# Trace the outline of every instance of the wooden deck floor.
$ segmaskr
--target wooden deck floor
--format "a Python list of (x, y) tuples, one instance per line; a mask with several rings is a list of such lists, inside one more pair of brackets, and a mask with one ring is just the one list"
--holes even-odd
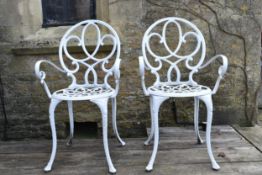
[[(214, 154), (221, 167), (221, 171), (212, 171), (207, 153), (205, 144), (199, 145), (196, 144), (194, 134), (192, 128), (161, 128), (160, 135), (160, 144), (157, 157), (153, 171), (149, 173), (145, 172), (144, 169), (150, 157), (152, 148), (151, 146), (143, 146), (143, 142), (146, 138), (126, 139), (127, 145), (121, 148), (114, 138), (110, 140), (110, 149), (113, 162), (118, 171), (117, 174), (122, 175), (194, 175), (219, 175), (223, 174), (232, 175), (240, 174), (247, 175), (262, 175), (262, 154), (260, 150), (245, 139), (232, 128), (228, 126), (217, 126), (213, 128), (212, 138)], [(47, 174), (53, 174), (70, 175), (76, 174), (95, 175), (101, 175), (108, 174), (102, 144), (102, 140), (96, 139), (76, 139), (71, 147), (65, 146), (66, 140), (59, 141), (57, 156), (54, 165), (53, 171)], [(26, 141), (22, 141), (0, 142), (0, 175), (23, 175), (21, 174), (32, 175), (45, 174), (42, 169), (49, 158), (51, 144), (49, 140), (30, 140)], [(202, 136), (205, 133), (201, 132)]]

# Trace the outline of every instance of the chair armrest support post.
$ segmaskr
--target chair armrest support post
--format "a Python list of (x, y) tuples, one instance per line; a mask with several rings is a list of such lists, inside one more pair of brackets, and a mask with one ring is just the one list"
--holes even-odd
[(45, 83), (46, 74), (45, 72), (40, 70), (40, 67), (42, 63), (46, 63), (52, 66), (56, 69), (61, 72), (66, 73), (65, 71), (50, 61), (46, 60), (40, 60), (36, 62), (35, 67), (35, 73), (37, 77), (38, 79), (39, 77), (40, 82), (44, 89), (48, 97), (51, 98), (51, 93), (46, 82)]
[(139, 56), (138, 60), (139, 58), (139, 70), (141, 78), (141, 83), (143, 90), (144, 93), (147, 97), (149, 94), (146, 87), (145, 82), (145, 67), (146, 69), (144, 62), (143, 56)]
[(217, 59), (220, 58), (222, 59), (222, 64), (219, 68), (218, 70), (218, 74), (219, 74), (214, 87), (212, 91), (212, 94), (215, 94), (217, 92), (220, 82), (223, 78), (226, 72), (227, 72), (228, 66), (228, 60), (226, 56), (222, 55), (217, 55), (213, 57), (210, 60), (200, 67), (200, 69), (207, 67), (207, 66)]
[(117, 59), (115, 65), (113, 72), (115, 80), (116, 88), (115, 86), (116, 91), (114, 96), (112, 97), (116, 97), (119, 91), (120, 81), (120, 67), (121, 59)]

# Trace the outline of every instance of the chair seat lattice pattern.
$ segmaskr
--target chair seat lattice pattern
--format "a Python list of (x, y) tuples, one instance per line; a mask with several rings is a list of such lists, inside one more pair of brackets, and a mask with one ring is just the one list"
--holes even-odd
[(161, 93), (162, 95), (165, 94), (172, 94), (175, 96), (194, 96), (196, 95), (209, 93), (211, 92), (210, 88), (202, 85), (198, 85), (182, 84), (159, 84), (149, 87), (149, 91), (153, 93), (154, 94)]
[(105, 87), (106, 86), (95, 86), (93, 87), (81, 87), (67, 88), (59, 90), (55, 92), (54, 92), (53, 96), (62, 98), (64, 97), (69, 98), (67, 97), (74, 98), (86, 98), (95, 96), (103, 94), (103, 95), (107, 95), (110, 96), (113, 92), (114, 94), (114, 89)]

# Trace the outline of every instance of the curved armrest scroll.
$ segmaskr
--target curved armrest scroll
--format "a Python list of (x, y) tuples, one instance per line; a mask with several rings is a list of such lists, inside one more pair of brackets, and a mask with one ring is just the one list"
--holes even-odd
[(141, 83), (143, 90), (144, 93), (147, 97), (149, 94), (146, 87), (145, 82), (145, 74), (144, 76), (145, 72), (145, 67), (146, 69), (144, 62), (143, 56), (139, 56), (139, 68), (141, 79)]
[(40, 82), (44, 88), (45, 91), (48, 97), (51, 98), (51, 93), (48, 87), (46, 81), (45, 83), (46, 74), (45, 72), (40, 70), (41, 63), (46, 63), (52, 66), (56, 69), (61, 72), (66, 73), (64, 70), (57, 66), (53, 63), (47, 60), (40, 60), (36, 62), (35, 67), (35, 72), (36, 76), (40, 79)]
[(220, 82), (223, 78), (226, 72), (227, 72), (228, 66), (228, 60), (226, 56), (222, 55), (217, 55), (213, 57), (210, 60), (200, 67), (200, 69), (204, 68), (217, 59), (220, 58), (222, 59), (222, 65), (219, 67), (218, 72), (219, 75), (217, 79), (214, 87), (212, 91), (212, 94), (215, 94), (217, 92)]

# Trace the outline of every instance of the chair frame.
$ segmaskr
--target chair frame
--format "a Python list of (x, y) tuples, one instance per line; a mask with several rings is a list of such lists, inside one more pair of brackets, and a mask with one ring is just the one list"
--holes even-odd
[[(151, 140), (154, 140), (153, 151), (149, 162), (146, 167), (146, 171), (152, 171), (158, 148), (159, 140), (159, 122), (158, 115), (161, 104), (168, 99), (173, 97), (177, 98), (186, 97), (194, 97), (194, 128), (197, 139), (197, 143), (201, 144), (203, 141), (200, 136), (199, 131), (199, 100), (203, 101), (206, 106), (207, 110), (206, 143), (209, 157), (211, 161), (212, 167), (215, 171), (220, 169), (213, 155), (211, 144), (211, 129), (213, 114), (213, 108), (212, 95), (216, 93), (220, 83), (228, 68), (228, 60), (226, 56), (222, 55), (217, 55), (208, 60), (206, 63), (203, 63), (206, 55), (206, 46), (204, 38), (199, 29), (192, 23), (185, 19), (177, 17), (168, 17), (159, 20), (152, 24), (145, 32), (142, 42), (142, 56), (139, 56), (139, 66), (142, 88), (145, 95), (150, 97), (151, 128), (148, 138), (144, 143), (145, 145), (149, 145)], [(193, 75), (210, 64), (218, 58), (222, 58), (222, 64), (218, 70), (218, 76), (213, 90), (200, 85), (193, 80)], [(173, 52), (169, 47), (166, 41), (166, 31), (169, 24), (172, 24), (176, 26), (178, 30), (179, 40), (176, 48)], [(178, 86), (178, 88), (164, 91), (165, 92), (154, 92), (154, 88), (145, 86), (145, 69), (150, 71), (157, 78), (152, 86), (161, 86), (165, 87), (171, 85)], [(181, 46), (186, 43), (188, 36), (195, 38), (197, 42), (195, 49), (189, 55), (179, 55), (178, 52)], [(153, 36), (159, 38), (159, 43), (162, 44), (168, 53), (168, 55), (157, 55), (150, 47), (150, 41)], [(184, 62), (187, 69), (190, 70), (188, 81), (181, 81), (181, 73), (178, 64)], [(161, 81), (158, 71), (161, 70), (163, 63), (168, 63), (170, 66), (167, 72), (167, 81)], [(196, 65), (191, 65), (193, 58), (200, 50), (201, 54), (200, 58)], [(163, 25), (162, 32), (158, 33), (153, 31), (158, 25)], [(148, 55), (152, 56), (157, 66), (153, 65), (149, 62)], [(182, 24), (193, 30), (183, 33)], [(172, 81), (172, 71), (175, 71), (176, 75), (176, 80)], [(173, 62), (168, 58), (177, 58), (177, 61)], [(200, 87), (200, 90), (195, 90), (190, 87)], [(183, 91), (183, 87), (188, 90)]]
[[(49, 113), (50, 124), (52, 133), (52, 150), (49, 162), (44, 169), (45, 172), (51, 171), (56, 154), (57, 146), (57, 139), (55, 123), (55, 110), (58, 104), (63, 101), (67, 101), (68, 106), (70, 129), (70, 135), (67, 144), (71, 146), (74, 132), (73, 102), (74, 101), (86, 100), (96, 104), (100, 109), (102, 116), (103, 141), (104, 149), (110, 173), (115, 173), (116, 171), (110, 156), (108, 144), (108, 100), (112, 99), (112, 120), (113, 130), (119, 142), (120, 142), (123, 147), (125, 143), (120, 137), (117, 129), (116, 118), (117, 103), (116, 98), (119, 90), (120, 74), (120, 40), (115, 30), (108, 24), (99, 20), (87, 20), (76, 24), (69, 29), (64, 35), (61, 40), (59, 48), (59, 59), (62, 69), (50, 61), (46, 60), (37, 61), (35, 65), (35, 71), (36, 75), (40, 80), (41, 84), (50, 100)], [(48, 64), (57, 70), (65, 74), (72, 79), (72, 83), (68, 86), (69, 92), (63, 90), (58, 93), (51, 93), (45, 80), (46, 76), (46, 73), (40, 69), (42, 63)], [(93, 52), (90, 54), (86, 48), (85, 38), (87, 30), (91, 26), (95, 28), (97, 36), (96, 40), (97, 44)], [(75, 40), (82, 49), (86, 56), (86, 57), (82, 59), (74, 58), (67, 49), (69, 40)], [(103, 58), (97, 58), (95, 57), (98, 52), (100, 47), (104, 45), (104, 40), (111, 40), (113, 44), (111, 52)], [(79, 71), (80, 66), (85, 66), (86, 68), (84, 79), (85, 83), (81, 84), (78, 84), (75, 74)], [(99, 84), (97, 74), (95, 67), (100, 65), (105, 74), (104, 79), (102, 84)], [(115, 61), (112, 67), (107, 69), (104, 65), (108, 64), (109, 59), (111, 59), (115, 56)], [(109, 76), (114, 76), (115, 82), (115, 88), (112, 88), (108, 81)], [(70, 69), (65, 62), (66, 57), (75, 67)], [(80, 36), (72, 33), (83, 26)], [(101, 34), (101, 27), (107, 28), (106, 29), (107, 34)], [(106, 95), (103, 91), (103, 88), (111, 89)], [(91, 74), (93, 77), (93, 82), (89, 82), (88, 78)], [(83, 91), (91, 87), (95, 88), (89, 92)], [(93, 65), (86, 62), (90, 60), (93, 61)], [(76, 88), (76, 93), (74, 90)], [(72, 94), (70, 94), (72, 89)], [(96, 95), (89, 95), (94, 94)]]

